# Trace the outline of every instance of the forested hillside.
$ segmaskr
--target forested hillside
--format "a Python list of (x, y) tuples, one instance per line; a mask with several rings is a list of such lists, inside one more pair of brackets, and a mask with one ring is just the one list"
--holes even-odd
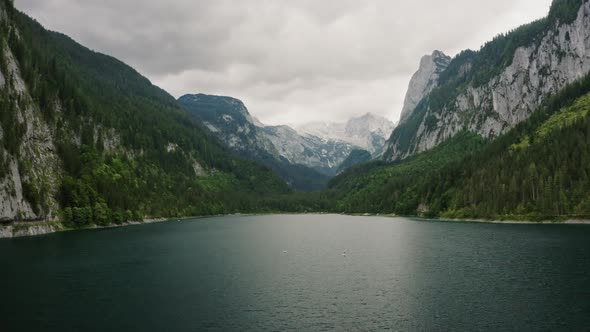
[(554, 96), (547, 99), (531, 118), (500, 138), (484, 145), (484, 141), (471, 134), (461, 134), (433, 150), (397, 164), (371, 164), (360, 166), (345, 173), (332, 182), (331, 190), (337, 201), (336, 211), (352, 212), (393, 213), (411, 215), (420, 214), (432, 217), (538, 220), (572, 218), (587, 218), (590, 214), (590, 115), (590, 77), (587, 76), (569, 86)]

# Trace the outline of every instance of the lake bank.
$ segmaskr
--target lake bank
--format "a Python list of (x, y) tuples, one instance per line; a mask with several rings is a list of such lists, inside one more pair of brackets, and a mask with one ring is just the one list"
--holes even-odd
[(473, 223), (500, 224), (505, 224), (510, 225), (514, 224), (529, 225), (590, 225), (590, 219), (580, 219), (565, 217), (561, 220), (540, 220), (536, 221), (528, 220), (523, 220), (507, 219), (503, 220), (497, 219), (475, 219), (447, 218), (430, 218), (418, 216), (387, 214), (359, 213), (357, 214), (342, 214), (343, 215), (363, 217), (375, 217), (398, 218), (405, 218), (424, 221), (437, 222)]

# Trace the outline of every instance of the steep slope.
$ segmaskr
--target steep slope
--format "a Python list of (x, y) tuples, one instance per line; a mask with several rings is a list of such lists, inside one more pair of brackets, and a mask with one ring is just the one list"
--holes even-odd
[(384, 156), (387, 161), (399, 160), (434, 147), (460, 132), (467, 130), (487, 138), (497, 137), (528, 118), (547, 96), (555, 93), (590, 72), (590, 3), (584, 0), (554, 0), (548, 17), (521, 27), (505, 35), (501, 35), (485, 45), (477, 52), (467, 50), (456, 56), (438, 78), (438, 86), (420, 102), (400, 126), (395, 129), (388, 142)]
[(438, 86), (438, 80), (440, 75), (448, 66), (451, 60), (452, 59), (440, 51), (436, 50), (430, 55), (426, 55), (422, 57), (418, 70), (411, 79), (409, 84), (400, 118), (400, 123), (405, 122), (418, 105), (421, 100), (429, 94), (434, 88)]
[(392, 122), (385, 118), (371, 113), (368, 113), (362, 116), (349, 119), (347, 122), (341, 123), (333, 122), (335, 123), (310, 123), (297, 127), (297, 131), (306, 134), (328, 140), (345, 142), (368, 151), (375, 155), (380, 154), (388, 137), (389, 137), (395, 126)]
[(116, 59), (87, 49), (62, 34), (47, 31), (36, 22), (14, 9), (11, 1), (3, 0), (0, 4), (0, 101), (1, 108), (0, 181), (0, 220), (52, 220), (59, 217), (71, 226), (116, 222), (147, 217), (206, 214), (248, 210), (254, 207), (256, 195), (289, 192), (286, 184), (266, 168), (233, 157), (189, 118), (173, 97), (152, 84), (134, 70)]
[(316, 170), (316, 164), (306, 163), (306, 158), (290, 158), (291, 155), (275, 147), (276, 140), (270, 140), (268, 132), (259, 121), (252, 117), (245, 106), (240, 100), (229, 97), (196, 94), (182, 96), (177, 100), (189, 113), (194, 118), (205, 127), (226, 146), (235, 153), (244, 158), (259, 162), (269, 167), (286, 181), (292, 188), (302, 191), (314, 191), (323, 189), (329, 180), (329, 176)]

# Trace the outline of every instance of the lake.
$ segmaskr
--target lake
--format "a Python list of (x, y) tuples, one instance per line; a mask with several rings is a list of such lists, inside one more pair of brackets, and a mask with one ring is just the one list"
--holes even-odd
[(585, 331), (590, 328), (590, 227), (582, 225), (517, 225), (433, 222), (401, 218), (351, 217), (336, 215), (279, 215), (275, 216), (235, 216), (188, 220), (113, 229), (61, 233), (38, 237), (0, 240), (1, 292), (0, 331), (286, 331), (366, 331), (389, 330), (400, 331), (499, 330), (564, 330)]

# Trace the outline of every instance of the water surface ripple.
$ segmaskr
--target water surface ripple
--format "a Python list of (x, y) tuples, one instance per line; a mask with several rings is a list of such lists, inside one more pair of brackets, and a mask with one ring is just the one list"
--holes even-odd
[(511, 225), (429, 222), (401, 218), (351, 217), (333, 215), (211, 217), (209, 218), (114, 229), (63, 233), (33, 238), (0, 240), (2, 300), (0, 304), (1, 331), (340, 331), (348, 330), (440, 331), (563, 330), (586, 331), (590, 326), (590, 227), (579, 225)]

